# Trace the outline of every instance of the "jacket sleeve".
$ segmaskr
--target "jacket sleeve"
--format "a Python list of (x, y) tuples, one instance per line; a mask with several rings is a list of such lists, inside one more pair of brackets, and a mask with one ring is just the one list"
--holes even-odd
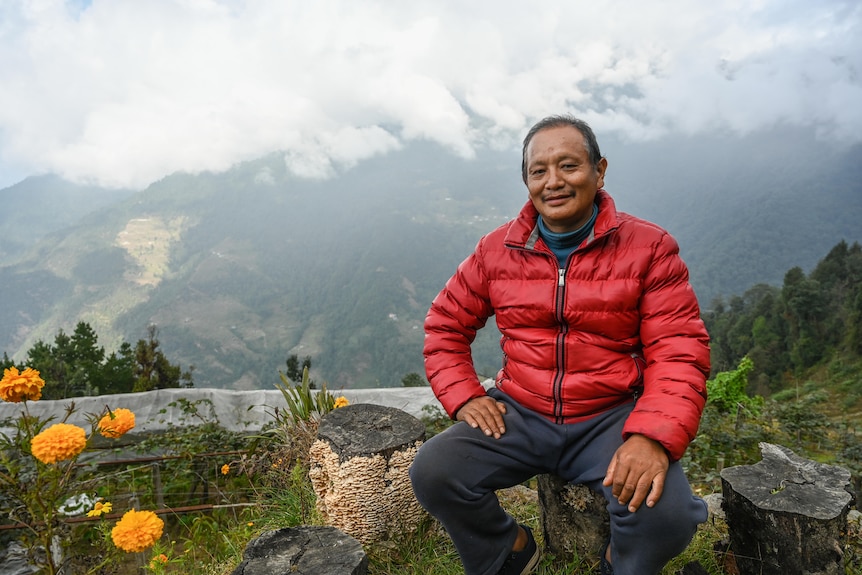
[(706, 397), (706, 380), (710, 367), (709, 337), (702, 321), (696, 297), (688, 281), (688, 270), (680, 257), (677, 242), (666, 232), (657, 244), (646, 278), (640, 305), (641, 322), (640, 337), (647, 366), (644, 372), (643, 391), (625, 425), (623, 433), (625, 439), (634, 434), (641, 434), (660, 442), (674, 461), (680, 459), (697, 432)]
[(454, 274), (433, 301), (425, 320), (424, 356), (426, 375), (436, 396), (449, 416), (453, 418), (459, 409), (472, 398), (485, 395), (485, 391), (478, 379), (472, 360), (471, 345), (478, 330), (482, 328), (493, 313), (488, 294), (487, 276), (481, 263), (482, 240), (473, 253), (461, 263)]

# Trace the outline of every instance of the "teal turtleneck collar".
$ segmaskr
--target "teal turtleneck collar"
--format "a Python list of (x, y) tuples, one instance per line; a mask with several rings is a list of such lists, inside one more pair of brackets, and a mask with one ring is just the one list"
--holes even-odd
[(574, 231), (562, 233), (556, 233), (548, 230), (543, 221), (541, 215), (538, 216), (538, 227), (540, 236), (555, 255), (558, 260), (560, 268), (564, 268), (568, 257), (589, 235), (595, 223), (598, 212), (598, 207), (594, 203), (592, 214), (589, 220), (581, 227)]

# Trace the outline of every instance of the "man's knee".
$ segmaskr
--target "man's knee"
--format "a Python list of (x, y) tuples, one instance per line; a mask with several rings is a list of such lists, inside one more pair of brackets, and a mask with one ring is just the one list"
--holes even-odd
[(699, 524), (707, 520), (706, 504), (700, 499), (692, 496), (687, 490), (681, 493), (666, 492), (655, 507), (639, 509), (635, 514), (639, 520), (634, 521), (632, 525), (633, 530), (637, 532), (637, 537), (660, 539), (670, 555), (674, 556), (686, 548), (697, 530)]
[(435, 496), (440, 496), (445, 489), (446, 482), (451, 479), (451, 473), (446, 470), (451, 468), (446, 461), (444, 449), (440, 449), (439, 442), (430, 441), (420, 447), (409, 469), (409, 475), (416, 498), (426, 508), (433, 503)]

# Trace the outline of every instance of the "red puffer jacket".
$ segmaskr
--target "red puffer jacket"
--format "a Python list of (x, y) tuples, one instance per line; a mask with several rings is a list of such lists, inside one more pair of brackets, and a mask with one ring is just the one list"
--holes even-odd
[(517, 218), (483, 237), (433, 302), (425, 320), (425, 367), (432, 389), (451, 417), (469, 400), (485, 394), (472, 365), (470, 346), (477, 332), (493, 314), (502, 335), (503, 365), (496, 377), (496, 386), (521, 404), (559, 423), (581, 420), (639, 397), (625, 426), (623, 435), (642, 434), (661, 443), (674, 460), (679, 459), (696, 433), (706, 397), (705, 379), (709, 371), (708, 335), (700, 318), (697, 301), (688, 281), (688, 270), (678, 254), (678, 245), (666, 231), (653, 224), (617, 211), (610, 195), (600, 189), (596, 199), (599, 209), (592, 235), (570, 256), (564, 275), (559, 272), (556, 257), (538, 236), (536, 208), (529, 201)]

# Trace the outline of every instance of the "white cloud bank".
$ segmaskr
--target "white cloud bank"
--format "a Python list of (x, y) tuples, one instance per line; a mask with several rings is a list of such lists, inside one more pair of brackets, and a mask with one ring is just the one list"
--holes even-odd
[(514, 146), (531, 122), (547, 114), (570, 111), (592, 122), (599, 133), (614, 131), (633, 139), (721, 130), (743, 133), (781, 123), (815, 126), (822, 138), (847, 142), (862, 141), (862, 5), (856, 0), (734, 0), (707, 2), (680, 0), (577, 2), (570, 0), (506, 1), (216, 0), (173, 0), (66, 2), (59, 0), (4, 0), (0, 5), (0, 188), (14, 175), (48, 172), (105, 185), (142, 187), (174, 171), (221, 170), (276, 150), (283, 151), (288, 167), (303, 177), (324, 177), (371, 156), (386, 153), (413, 139), (431, 139), (467, 158), (480, 146)]

